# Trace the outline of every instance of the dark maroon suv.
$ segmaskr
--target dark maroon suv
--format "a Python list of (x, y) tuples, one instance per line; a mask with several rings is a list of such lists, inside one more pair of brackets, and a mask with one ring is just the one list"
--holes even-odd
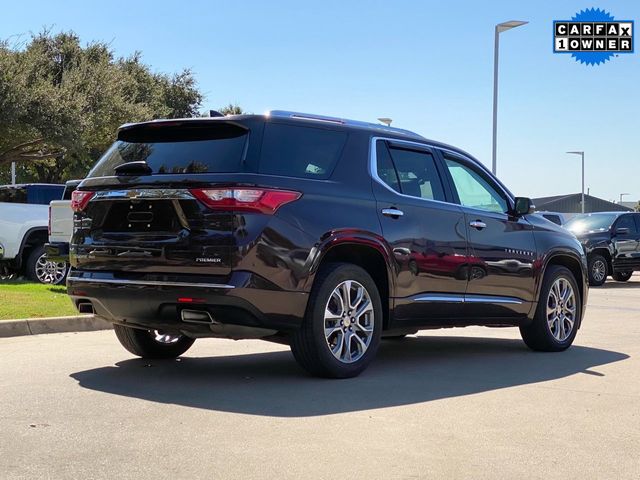
[(116, 140), (74, 193), (75, 227), (69, 253), (73, 268), (68, 278), (69, 293), (80, 312), (91, 312), (113, 323), (117, 337), (128, 351), (146, 358), (171, 358), (185, 353), (197, 337), (257, 338), (289, 343), (297, 361), (312, 374), (347, 378), (363, 371), (376, 354), (381, 337), (401, 337), (421, 329), (471, 325), (518, 326), (527, 345), (535, 350), (560, 351), (570, 346), (581, 323), (587, 296), (586, 261), (581, 244), (568, 232), (533, 214), (530, 200), (513, 196), (484, 166), (465, 152), (405, 130), (336, 118), (277, 111), (269, 114), (145, 122), (121, 127)]

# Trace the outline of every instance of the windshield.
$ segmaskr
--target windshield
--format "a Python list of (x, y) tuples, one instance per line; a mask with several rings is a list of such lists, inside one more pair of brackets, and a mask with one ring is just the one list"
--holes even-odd
[(619, 215), (613, 214), (584, 214), (574, 217), (565, 224), (565, 228), (566, 228), (575, 234), (592, 232), (605, 231), (609, 229)]

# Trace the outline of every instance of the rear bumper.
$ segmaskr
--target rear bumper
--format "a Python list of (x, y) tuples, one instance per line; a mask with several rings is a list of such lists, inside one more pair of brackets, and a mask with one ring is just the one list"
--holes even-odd
[(67, 278), (68, 292), (77, 309), (80, 304), (91, 303), (95, 314), (111, 322), (140, 328), (178, 331), (199, 336), (216, 336), (211, 324), (186, 322), (182, 318), (182, 310), (207, 312), (215, 325), (232, 325), (291, 332), (299, 327), (305, 312), (308, 294), (303, 292), (282, 291), (269, 282), (249, 272), (236, 272), (226, 278), (220, 277), (149, 275), (125, 276), (102, 272), (72, 271)]
[(63, 242), (54, 242), (52, 243), (45, 243), (44, 247), (47, 258), (53, 261), (58, 262), (69, 262), (69, 243)]

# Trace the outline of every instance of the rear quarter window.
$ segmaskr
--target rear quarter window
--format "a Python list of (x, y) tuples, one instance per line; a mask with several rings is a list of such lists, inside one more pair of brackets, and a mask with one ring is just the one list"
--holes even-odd
[(260, 160), (258, 169), (260, 173), (305, 178), (327, 179), (331, 174), (338, 160), (347, 139), (347, 133), (334, 130), (274, 123), (267, 123), (265, 127)]

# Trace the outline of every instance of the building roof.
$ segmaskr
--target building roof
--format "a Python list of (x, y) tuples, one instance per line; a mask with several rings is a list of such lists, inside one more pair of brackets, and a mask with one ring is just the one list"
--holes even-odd
[[(536, 198), (532, 199), (538, 211), (550, 211), (562, 213), (581, 213), (581, 193), (570, 194)], [(589, 195), (585, 194), (585, 211), (586, 213), (599, 212), (633, 211), (631, 208)]]

